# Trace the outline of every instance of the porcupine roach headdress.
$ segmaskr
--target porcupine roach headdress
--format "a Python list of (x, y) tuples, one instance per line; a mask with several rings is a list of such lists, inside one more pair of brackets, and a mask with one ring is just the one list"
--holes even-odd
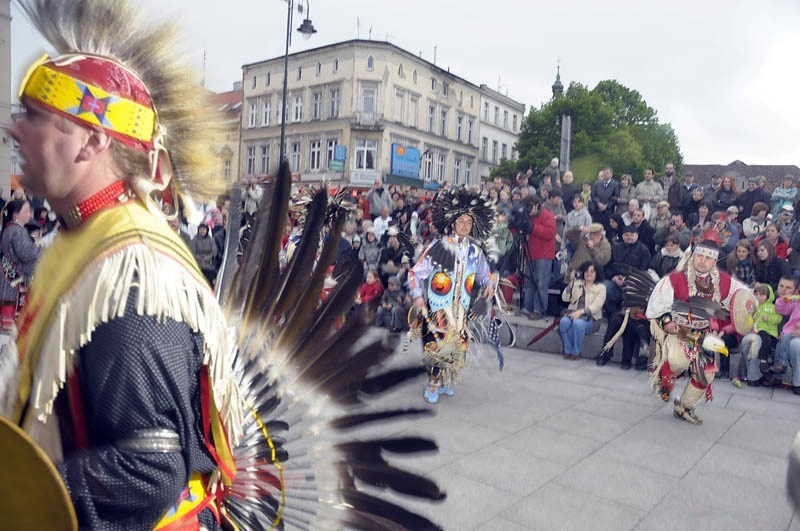
[(495, 214), (494, 202), (485, 194), (473, 192), (463, 187), (452, 190), (445, 190), (439, 194), (433, 204), (431, 211), (431, 221), (441, 233), (446, 234), (450, 233), (457, 218), (465, 214), (471, 216), (473, 220), (473, 226), (470, 234), (474, 239), (481, 241), (487, 238), (491, 232)]
[(146, 154), (145, 164), (126, 176), (134, 192), (143, 200), (172, 184), (179, 193), (201, 198), (215, 196), (222, 188), (214, 176), (214, 159), (209, 148), (218, 129), (219, 117), (207, 102), (205, 90), (192, 82), (193, 72), (184, 66), (176, 45), (176, 33), (174, 25), (145, 23), (138, 9), (125, 0), (20, 0), (21, 6), (33, 24), (61, 55), (52, 59), (46, 57), (31, 66), (21, 86), (20, 97), (24, 103), (34, 102), (84, 127), (102, 129), (126, 148)]

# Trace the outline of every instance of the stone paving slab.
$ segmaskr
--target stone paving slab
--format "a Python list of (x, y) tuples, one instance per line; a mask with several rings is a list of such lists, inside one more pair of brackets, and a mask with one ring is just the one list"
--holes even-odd
[[(705, 423), (697, 427), (673, 418), (671, 403), (663, 403), (648, 389), (646, 373), (620, 370), (617, 364), (598, 367), (591, 361), (568, 362), (557, 355), (513, 348), (506, 351), (506, 369), (501, 373), (491, 368), (467, 369), (454, 397), (443, 397), (437, 405), (425, 405), (421, 398), (424, 376), (393, 391), (381, 404), (429, 408), (437, 413), (436, 417), (403, 422), (390, 430), (404, 435), (419, 434), (435, 437), (441, 453), (414, 458), (400, 457), (395, 462), (436, 479), (449, 494), (441, 505), (412, 501), (408, 503), (449, 530), (513, 531), (526, 530), (623, 530), (698, 529), (716, 531), (767, 529), (800, 531), (800, 522), (785, 494), (786, 455), (800, 423), (800, 398), (785, 389), (748, 388), (740, 390), (725, 382), (715, 382), (715, 401), (697, 408)], [(677, 381), (675, 397), (682, 391), (687, 379)]]
[(555, 483), (577, 492), (585, 492), (623, 505), (627, 505), (643, 510), (651, 510), (678, 480), (667, 475), (654, 472), (643, 467), (596, 454), (588, 457), (556, 479)]
[(502, 517), (523, 526), (527, 529), (541, 531), (622, 531), (633, 529), (645, 514), (644, 511), (629, 506), (616, 503), (581, 491), (577, 491), (558, 484), (550, 484), (527, 497), (503, 512)]

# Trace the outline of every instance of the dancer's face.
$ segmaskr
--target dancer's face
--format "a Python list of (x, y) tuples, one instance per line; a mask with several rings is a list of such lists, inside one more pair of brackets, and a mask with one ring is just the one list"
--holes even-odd
[(473, 218), (465, 213), (455, 220), (455, 231), (457, 236), (461, 237), (465, 237), (469, 235), (471, 231), (473, 224)]
[(693, 264), (696, 271), (702, 274), (710, 272), (716, 264), (717, 260), (715, 258), (703, 255), (695, 254), (693, 256)]

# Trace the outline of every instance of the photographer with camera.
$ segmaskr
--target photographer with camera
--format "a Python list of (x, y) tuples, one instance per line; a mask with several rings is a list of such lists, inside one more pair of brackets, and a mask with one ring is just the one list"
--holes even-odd
[(552, 262), (555, 258), (556, 232), (555, 218), (551, 212), (542, 208), (541, 199), (535, 196), (529, 198), (530, 204), (529, 216), (531, 227), (526, 246), (527, 254), (524, 266), (524, 307), (523, 312), (534, 320), (540, 319), (546, 314), (548, 305), (548, 291), (552, 270)]
[(674, 235), (678, 238), (681, 250), (685, 250), (690, 244), (692, 236), (691, 231), (685, 224), (683, 214), (679, 212), (672, 212), (670, 223), (655, 232), (653, 239), (658, 249), (663, 247), (668, 236)]
[(564, 359), (573, 360), (580, 359), (582, 345), (586, 334), (596, 332), (599, 328), (599, 323), (602, 318), (602, 308), (605, 301), (606, 291), (603, 282), (603, 267), (592, 261), (585, 261), (580, 265), (579, 269), (570, 273), (569, 283), (562, 292), (562, 300), (568, 303), (568, 307), (558, 323), (563, 342), (564, 350)]
[[(569, 265), (567, 274), (577, 270), (584, 262), (591, 261), (595, 263), (600, 267), (605, 267), (611, 259), (611, 245), (608, 240), (604, 237), (602, 224), (593, 223), (587, 226), (575, 227), (567, 230), (566, 234), (566, 238), (568, 242), (575, 250)], [(565, 277), (565, 282), (569, 279)]]

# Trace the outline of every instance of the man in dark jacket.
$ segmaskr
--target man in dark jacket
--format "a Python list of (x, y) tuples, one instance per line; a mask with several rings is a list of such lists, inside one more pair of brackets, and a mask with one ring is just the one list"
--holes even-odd
[(619, 195), (619, 185), (613, 178), (613, 172), (611, 168), (604, 168), (602, 179), (595, 183), (592, 189), (591, 195), (590, 212), (595, 222), (603, 225), (609, 231), (608, 223), (611, 214), (615, 211)]
[(747, 190), (739, 196), (739, 202), (740, 212), (744, 213), (744, 217), (747, 217), (751, 214), (753, 206), (758, 202), (762, 202), (769, 205), (772, 197), (769, 194), (759, 187), (759, 179), (756, 177), (752, 177), (748, 179), (747, 186)]
[(654, 239), (655, 231), (645, 218), (643, 210), (637, 208), (632, 215), (632, 225), (637, 228), (638, 237), (638, 241), (646, 246), (651, 255), (654, 253), (655, 247)]
[[(606, 301), (604, 307), (609, 316), (607, 329), (603, 341), (604, 345), (615, 335), (620, 328), (622, 321), (620, 313), (622, 298), (622, 289), (630, 267), (646, 271), (651, 260), (651, 255), (645, 245), (638, 241), (639, 235), (636, 228), (633, 224), (623, 228), (623, 242), (615, 244), (612, 248), (612, 259), (605, 268), (606, 279), (604, 283), (606, 288)], [(642, 362), (638, 358), (638, 341), (633, 341), (631, 336), (627, 341), (623, 352), (622, 369), (630, 369), (634, 354), (637, 358), (637, 368), (643, 368)], [(605, 365), (613, 355), (613, 350), (599, 355), (597, 359), (597, 365)]]
[(611, 260), (606, 266), (604, 271), (606, 278), (605, 284), (607, 293), (605, 307), (610, 312), (620, 310), (621, 296), (621, 289), (630, 267), (642, 270), (646, 270), (651, 259), (650, 253), (645, 245), (638, 241), (639, 235), (637, 229), (633, 224), (623, 228), (623, 242), (615, 244), (612, 248), (612, 255)]

